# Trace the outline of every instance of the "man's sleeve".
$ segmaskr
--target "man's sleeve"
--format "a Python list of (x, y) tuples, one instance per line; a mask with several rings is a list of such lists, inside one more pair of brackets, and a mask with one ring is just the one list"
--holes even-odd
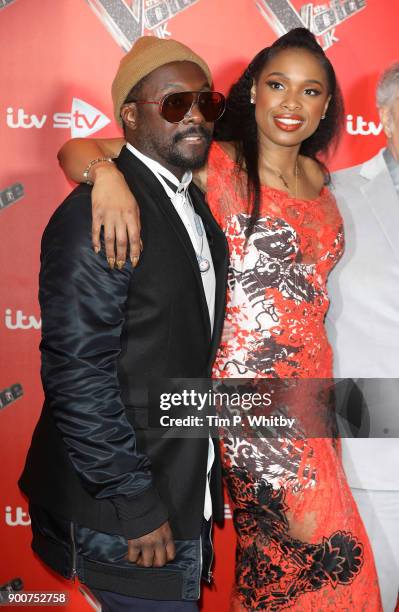
[(152, 482), (150, 460), (138, 452), (134, 430), (127, 420), (121, 399), (117, 370), (117, 360), (120, 354), (125, 305), (133, 271), (130, 261), (122, 270), (110, 270), (104, 252), (96, 255), (91, 246), (91, 221), (89, 195), (78, 195), (67, 200), (54, 215), (43, 236), (39, 293), (42, 315), (42, 379), (46, 400), (61, 434), (70, 459), (84, 486), (91, 495), (100, 499), (109, 498), (115, 506), (121, 525), (121, 532), (128, 539), (139, 537), (159, 527), (167, 518), (167, 512)]

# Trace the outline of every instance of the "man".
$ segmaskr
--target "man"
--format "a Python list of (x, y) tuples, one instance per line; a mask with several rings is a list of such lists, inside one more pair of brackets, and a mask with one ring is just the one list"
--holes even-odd
[[(45, 401), (19, 485), (29, 498), (34, 550), (50, 567), (66, 577), (76, 576), (94, 591), (106, 610), (132, 610), (189, 611), (197, 608), (201, 574), (209, 579), (212, 554), (210, 538), (211, 485), (215, 519), (222, 517), (220, 464), (211, 440), (203, 437), (173, 438), (156, 435), (147, 427), (149, 386), (152, 379), (209, 377), (222, 326), (228, 257), (225, 238), (207, 209), (201, 193), (191, 183), (191, 169), (204, 165), (215, 119), (224, 111), (223, 95), (210, 93), (211, 75), (207, 64), (182, 43), (143, 36), (122, 60), (112, 87), (115, 116), (123, 124), (127, 143), (115, 162), (140, 204), (144, 253), (135, 269), (130, 263), (110, 270), (103, 250), (96, 255), (91, 246), (91, 189), (86, 185), (79, 186), (55, 212), (44, 233), (41, 253), (40, 296), (43, 326), (41, 349)], [(88, 166), (87, 179), (98, 159)]]
[(330, 275), (329, 288), (331, 303), (327, 321), (329, 336), (335, 352), (335, 377), (361, 378), (349, 396), (349, 410), (356, 408), (368, 414), (354, 416), (360, 428), (360, 435), (367, 436), (370, 427), (370, 439), (343, 439), (343, 455), (345, 469), (373, 548), (385, 612), (394, 611), (399, 589), (399, 321), (399, 106), (399, 105), (399, 62), (384, 72), (377, 89), (377, 104), (388, 146), (363, 164), (336, 173), (333, 178), (338, 204), (344, 220), (346, 248), (343, 258)]

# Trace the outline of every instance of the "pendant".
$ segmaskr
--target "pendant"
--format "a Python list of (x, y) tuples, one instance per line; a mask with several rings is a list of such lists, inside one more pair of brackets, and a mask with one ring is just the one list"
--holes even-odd
[(210, 265), (209, 261), (205, 258), (201, 256), (197, 255), (198, 265), (199, 263), (199, 268), (201, 273), (205, 273), (210, 269)]
[(283, 175), (281, 173), (278, 175), (280, 179), (283, 183), (289, 193), (290, 189), (289, 186)]

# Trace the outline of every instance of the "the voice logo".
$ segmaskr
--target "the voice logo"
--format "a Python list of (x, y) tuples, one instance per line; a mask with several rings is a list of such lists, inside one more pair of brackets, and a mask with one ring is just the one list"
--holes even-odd
[[(169, 37), (168, 25), (170, 20), (180, 13), (198, 2), (198, 0), (134, 0), (87, 0), (89, 4), (108, 30), (125, 51), (129, 50), (137, 38), (148, 32), (161, 38)], [(261, 15), (279, 36), (296, 27), (304, 27), (310, 29), (318, 38), (324, 49), (331, 47), (338, 39), (335, 34), (336, 27), (366, 7), (366, 0), (333, 0), (320, 2), (310, 2), (302, 0), (300, 8), (295, 8), (290, 0), (253, 0)]]
[[(110, 119), (95, 107), (77, 98), (73, 98), (71, 108), (71, 112), (67, 113), (55, 112), (51, 119), (53, 128), (70, 129), (72, 137), (86, 137), (100, 130), (110, 123)], [(48, 123), (49, 117), (47, 114), (30, 114), (26, 112), (24, 108), (17, 108), (7, 107), (6, 120), (7, 126), (12, 129), (41, 129)]]
[(17, 506), (13, 512), (12, 506), (5, 506), (5, 522), (8, 526), (12, 527), (21, 526), (30, 526), (31, 522), (28, 512), (25, 512), (22, 507)]
[(327, 49), (339, 40), (335, 34), (337, 26), (366, 8), (366, 0), (335, 0), (325, 1), (321, 3), (302, 1), (299, 9), (295, 8), (290, 0), (254, 0), (257, 7), (263, 17), (269, 24), (279, 37), (295, 27), (305, 27), (315, 34), (323, 48)]
[(125, 51), (128, 51), (136, 40), (145, 33), (152, 34), (160, 38), (168, 38), (171, 34), (168, 30), (169, 21), (179, 14), (198, 2), (198, 0), (95, 0), (87, 0), (94, 12), (100, 19), (106, 28)]
[(37, 330), (41, 329), (41, 320), (32, 315), (25, 315), (22, 310), (17, 310), (14, 315), (11, 309), (7, 308), (5, 311), (5, 324), (7, 328), (11, 330), (22, 329), (24, 330), (33, 329)]
[(355, 117), (349, 113), (346, 118), (346, 130), (349, 135), (371, 136), (378, 136), (382, 133), (383, 127), (380, 121), (377, 125), (374, 121), (366, 121), (363, 116), (359, 115)]

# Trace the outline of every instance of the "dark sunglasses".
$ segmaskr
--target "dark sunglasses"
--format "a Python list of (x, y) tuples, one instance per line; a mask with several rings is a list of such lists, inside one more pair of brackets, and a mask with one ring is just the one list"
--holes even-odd
[(199, 92), (191, 91), (185, 91), (167, 94), (158, 101), (131, 100), (128, 102), (133, 102), (137, 104), (158, 104), (161, 116), (167, 121), (171, 123), (180, 123), (191, 110), (194, 104), (197, 104), (199, 110), (206, 122), (214, 122), (222, 116), (225, 109), (225, 98), (222, 93), (213, 91), (203, 91)]

